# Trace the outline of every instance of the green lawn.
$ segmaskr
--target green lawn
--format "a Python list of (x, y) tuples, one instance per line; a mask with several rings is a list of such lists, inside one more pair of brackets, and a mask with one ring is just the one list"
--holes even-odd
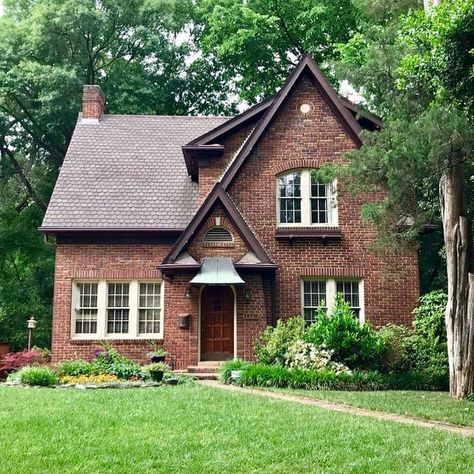
[(447, 392), (399, 391), (374, 391), (360, 392), (311, 390), (299, 390), (285, 389), (280, 391), (296, 395), (301, 395), (317, 399), (330, 401), (380, 411), (451, 423), (465, 426), (474, 427), (474, 402), (456, 400), (451, 398)]
[(232, 393), (197, 385), (152, 389), (87, 391), (48, 389), (0, 388), (0, 472), (20, 473), (89, 472), (139, 473), (158, 472), (220, 473), (224, 472), (293, 473), (322, 472), (327, 473), (428, 472), (474, 472), (474, 439), (436, 430), (371, 419), (243, 393)]

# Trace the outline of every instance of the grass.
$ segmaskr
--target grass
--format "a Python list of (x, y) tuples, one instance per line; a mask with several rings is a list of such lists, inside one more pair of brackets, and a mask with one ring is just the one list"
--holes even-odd
[(276, 389), (286, 393), (346, 404), (348, 405), (380, 411), (451, 423), (464, 426), (474, 427), (474, 402), (464, 401), (452, 399), (447, 392), (407, 391), (334, 391), (314, 390)]
[(328, 411), (308, 406), (241, 393), (232, 393), (196, 385), (140, 390), (103, 390), (89, 391), (48, 389), (0, 388), (0, 472), (20, 472), (24, 474), (36, 472), (100, 472), (129, 473), (167, 472), (213, 473), (228, 472), (291, 473), (322, 472), (327, 473), (428, 472), (474, 472), (474, 439), (442, 431)]

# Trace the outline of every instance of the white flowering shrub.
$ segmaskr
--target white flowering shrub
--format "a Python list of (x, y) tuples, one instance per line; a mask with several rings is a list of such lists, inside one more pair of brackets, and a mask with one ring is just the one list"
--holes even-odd
[(312, 343), (305, 342), (301, 340), (296, 340), (289, 345), (285, 354), (285, 365), (291, 369), (292, 368), (319, 370), (325, 369), (330, 370), (337, 374), (351, 374), (350, 368), (341, 363), (335, 362), (331, 360), (333, 352), (323, 346), (319, 347)]

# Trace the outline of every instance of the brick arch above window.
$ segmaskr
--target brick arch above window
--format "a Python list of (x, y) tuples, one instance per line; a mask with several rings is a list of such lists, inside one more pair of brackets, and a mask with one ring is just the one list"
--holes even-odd
[(277, 176), (281, 174), (288, 173), (295, 170), (302, 169), (311, 169), (318, 168), (324, 164), (328, 160), (324, 160), (320, 158), (315, 158), (313, 159), (296, 159), (292, 160), (279, 164), (273, 168), (273, 173)]

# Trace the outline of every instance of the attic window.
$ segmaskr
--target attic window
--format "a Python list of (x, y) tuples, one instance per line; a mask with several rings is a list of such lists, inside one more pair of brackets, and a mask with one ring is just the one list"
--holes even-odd
[(204, 238), (204, 243), (233, 243), (233, 237), (231, 233), (224, 227), (220, 226), (215, 226), (210, 229), (205, 233)]

